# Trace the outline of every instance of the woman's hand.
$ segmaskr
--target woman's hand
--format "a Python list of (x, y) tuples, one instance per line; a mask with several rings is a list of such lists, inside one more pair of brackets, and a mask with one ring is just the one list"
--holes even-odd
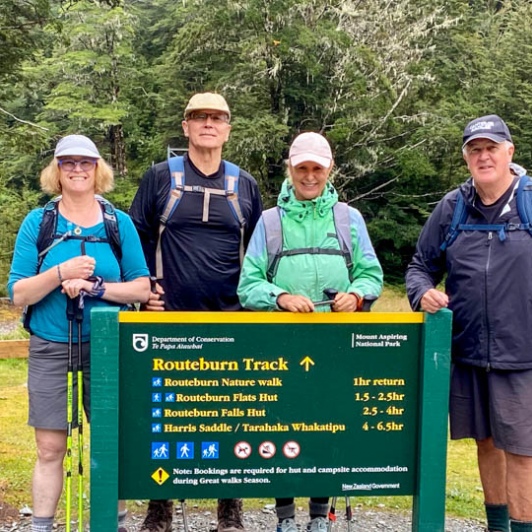
[(359, 302), (359, 298), (356, 294), (352, 293), (345, 293), (339, 292), (335, 297), (334, 302), (331, 309), (335, 312), (354, 312), (357, 310)]
[(68, 279), (62, 282), (62, 292), (72, 299), (78, 297), (81, 290), (85, 290), (86, 292), (90, 292), (93, 286), (93, 283), (82, 279)]
[(57, 267), (58, 271), (58, 275), (61, 281), (76, 279), (86, 279), (92, 276), (94, 272), (96, 263), (95, 259), (87, 255), (75, 257), (61, 263)]
[(309, 313), (314, 311), (314, 305), (311, 300), (304, 296), (298, 295), (293, 295), (288, 293), (284, 293), (279, 295), (277, 299), (277, 304), (280, 309), (288, 311), (293, 312)]

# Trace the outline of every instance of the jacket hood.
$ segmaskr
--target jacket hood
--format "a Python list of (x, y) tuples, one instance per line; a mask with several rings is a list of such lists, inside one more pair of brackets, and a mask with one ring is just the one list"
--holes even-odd
[(474, 204), (474, 200), (476, 195), (476, 190), (473, 183), (473, 179), (471, 176), (469, 179), (460, 185), (459, 189), (465, 199), (466, 203), (470, 204)]
[(338, 201), (338, 194), (332, 184), (328, 181), (321, 195), (315, 199), (302, 201), (296, 199), (294, 192), (294, 188), (288, 178), (283, 182), (277, 202), (277, 206), (284, 210), (290, 216), (302, 221), (307, 215), (312, 215), (325, 216)]

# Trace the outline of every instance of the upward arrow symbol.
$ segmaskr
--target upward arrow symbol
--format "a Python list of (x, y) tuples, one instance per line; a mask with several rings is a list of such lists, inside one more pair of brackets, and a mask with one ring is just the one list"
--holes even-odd
[(311, 365), (315, 365), (314, 361), (308, 356), (306, 356), (299, 364), (305, 367), (305, 371), (308, 372), (310, 368)]

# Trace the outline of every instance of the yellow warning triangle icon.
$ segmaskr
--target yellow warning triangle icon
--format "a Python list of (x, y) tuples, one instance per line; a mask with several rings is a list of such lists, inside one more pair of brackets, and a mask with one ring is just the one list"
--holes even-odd
[(169, 478), (169, 474), (163, 469), (159, 468), (152, 474), (151, 478), (160, 485), (161, 485)]

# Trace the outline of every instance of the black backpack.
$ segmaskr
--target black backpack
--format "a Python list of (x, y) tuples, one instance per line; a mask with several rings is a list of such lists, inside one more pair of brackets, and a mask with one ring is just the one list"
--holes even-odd
[[(58, 206), (61, 196), (59, 196), (46, 203), (43, 209), (43, 214), (39, 229), (37, 240), (38, 261), (37, 266), (37, 273), (39, 273), (45, 257), (49, 250), (61, 242), (70, 239), (77, 239), (83, 242), (96, 242), (107, 243), (110, 245), (119, 265), (121, 265), (122, 251), (118, 223), (114, 206), (108, 201), (100, 196), (95, 196), (102, 210), (103, 220), (106, 234), (106, 238), (102, 238), (89, 235), (85, 236), (73, 234), (69, 231), (61, 235), (57, 233), (58, 211)], [(32, 306), (30, 305), (24, 308), (22, 319), (24, 328), (31, 332), (29, 325), (31, 316)]]

